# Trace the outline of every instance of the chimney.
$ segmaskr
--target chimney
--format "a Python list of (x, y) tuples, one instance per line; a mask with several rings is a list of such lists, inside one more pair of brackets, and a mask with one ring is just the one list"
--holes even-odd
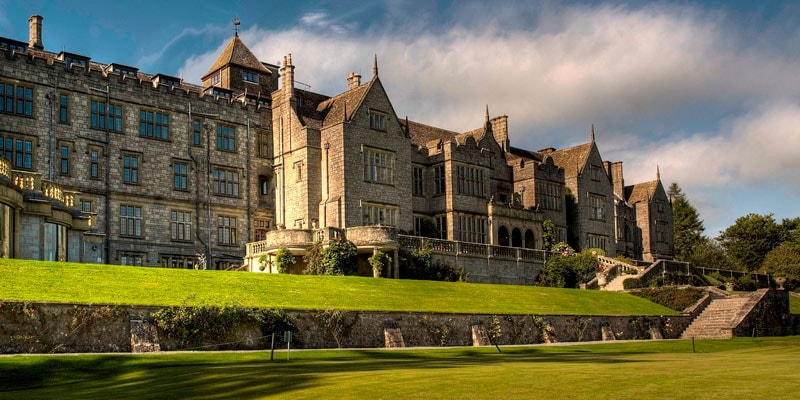
[(612, 181), (614, 192), (618, 194), (623, 199), (625, 195), (624, 190), (624, 186), (623, 169), (622, 162), (617, 162), (611, 163), (611, 169), (610, 176), (612, 177)]
[(42, 39), (42, 25), (43, 17), (37, 14), (30, 17), (29, 22), (29, 47), (34, 48), (40, 50), (44, 50)]
[(350, 72), (347, 79), (348, 86), (348, 90), (350, 90), (356, 88), (361, 85), (361, 75), (354, 72)]
[(282, 89), (289, 92), (290, 94), (293, 93), (294, 83), (294, 68), (295, 68), (292, 64), (292, 54), (287, 54), (289, 55), (284, 57), (283, 64), (281, 68), (281, 75), (283, 79), (282, 85), (283, 85)]

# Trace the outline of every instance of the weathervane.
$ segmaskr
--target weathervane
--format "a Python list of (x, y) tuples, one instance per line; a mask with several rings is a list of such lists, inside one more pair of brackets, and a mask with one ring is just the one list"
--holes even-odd
[(235, 36), (238, 36), (238, 30), (240, 23), (240, 21), (236, 15), (233, 20), (233, 23), (235, 27)]

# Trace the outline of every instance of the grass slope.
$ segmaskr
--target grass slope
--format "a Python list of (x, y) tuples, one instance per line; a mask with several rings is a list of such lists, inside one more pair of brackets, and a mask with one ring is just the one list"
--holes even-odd
[(800, 370), (791, 367), (800, 356), (800, 337), (776, 338), (742, 338), (696, 342), (697, 353), (692, 352), (693, 343), (688, 341), (666, 341), (547, 347), (542, 346), (505, 348), (501, 355), (492, 348), (459, 348), (443, 350), (355, 351), (325, 351), (291, 352), (291, 361), (286, 361), (286, 352), (277, 352), (273, 363), (268, 352), (230, 353), (179, 353), (140, 355), (76, 355), (0, 357), (0, 397), (15, 398), (103, 399), (110, 398), (222, 398), (361, 399), (532, 399), (536, 398), (601, 399), (795, 399), (800, 391)]
[(92, 303), (97, 304), (173, 305), (203, 303), (214, 305), (235, 303), (247, 307), (302, 309), (339, 309), (502, 314), (508, 313), (535, 314), (612, 315), (677, 315), (675, 311), (629, 294), (589, 290), (559, 289), (535, 287), (347, 277), (292, 275), (134, 267), (2, 259), (0, 263), (0, 300)]

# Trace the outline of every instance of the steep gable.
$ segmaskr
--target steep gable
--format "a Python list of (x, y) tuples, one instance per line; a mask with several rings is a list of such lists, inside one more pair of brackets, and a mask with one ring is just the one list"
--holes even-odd
[(328, 99), (318, 104), (316, 110), (318, 112), (324, 114), (323, 127), (350, 120), (353, 115), (363, 102), (374, 81), (371, 81), (367, 83), (346, 91), (338, 95)]
[(625, 187), (625, 192), (626, 202), (630, 204), (635, 204), (641, 202), (649, 202), (653, 197), (659, 184), (658, 180), (642, 183), (640, 183)]
[(239, 38), (237, 33), (231, 40), (208, 71), (202, 78), (202, 81), (214, 73), (228, 65), (235, 65), (246, 68), (251, 70), (270, 75), (272, 74), (257, 58)]
[(554, 151), (548, 154), (557, 165), (563, 168), (565, 172), (565, 177), (573, 177), (579, 175), (587, 163), (590, 153), (595, 146), (594, 142), (590, 142), (581, 145)]

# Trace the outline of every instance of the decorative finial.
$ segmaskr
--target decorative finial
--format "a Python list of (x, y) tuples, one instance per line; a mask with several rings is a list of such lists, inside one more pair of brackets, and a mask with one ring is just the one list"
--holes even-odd
[(236, 15), (232, 21), (235, 28), (235, 36), (238, 37), (238, 31), (240, 23), (240, 21)]
[(591, 127), (591, 142), (595, 142), (595, 134), (594, 129), (594, 125), (592, 122)]
[(373, 73), (374, 77), (377, 77), (378, 75), (378, 67), (377, 58), (377, 54), (374, 54), (374, 58)]
[(489, 114), (488, 103), (486, 106), (485, 121), (488, 123), (490, 121)]
[(658, 165), (657, 166), (657, 181), (660, 181), (660, 169)]

